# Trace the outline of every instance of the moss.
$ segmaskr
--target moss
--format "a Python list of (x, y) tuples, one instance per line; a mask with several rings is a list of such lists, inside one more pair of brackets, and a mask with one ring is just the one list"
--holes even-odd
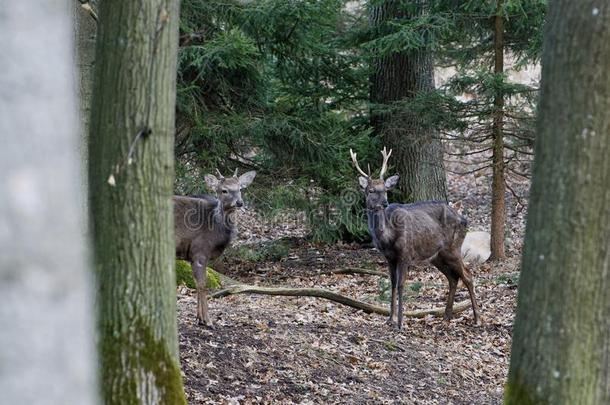
[(279, 261), (290, 253), (290, 244), (285, 240), (276, 240), (278, 241), (268, 242), (257, 244), (245, 245), (234, 247), (230, 249), (230, 256), (236, 258), (241, 261), (248, 262), (254, 262), (254, 263), (266, 261), (272, 261), (274, 262)]
[(544, 405), (548, 404), (548, 401), (540, 398), (530, 386), (521, 382), (519, 378), (515, 379), (510, 377), (505, 387), (504, 400), (504, 405)]
[(186, 404), (179, 362), (172, 354), (171, 349), (164, 339), (155, 339), (150, 325), (141, 318), (136, 318), (129, 327), (120, 332), (115, 329), (116, 325), (108, 325), (102, 329), (102, 337), (100, 344), (101, 369), (103, 402), (107, 404), (137, 404), (147, 399), (140, 397), (143, 390), (141, 375), (150, 375), (159, 396), (159, 403), (166, 404)]
[[(176, 286), (183, 285), (193, 289), (196, 288), (196, 284), (193, 278), (191, 265), (187, 261), (181, 260), (176, 260)], [(217, 273), (211, 268), (207, 266), (207, 287), (210, 289), (216, 289), (221, 287), (221, 282), (219, 277)]]
[(192, 275), (192, 271), (191, 267), (189, 263), (183, 260), (176, 260), (175, 268), (176, 274), (176, 286), (184, 285), (190, 288), (196, 288), (195, 282)]
[(208, 267), (207, 270), (207, 288), (210, 289), (217, 289), (221, 287), (221, 281), (219, 276), (217, 272), (215, 272), (212, 268)]

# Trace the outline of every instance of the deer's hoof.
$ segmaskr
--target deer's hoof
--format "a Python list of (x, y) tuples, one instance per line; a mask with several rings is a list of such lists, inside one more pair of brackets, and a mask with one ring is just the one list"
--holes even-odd
[(210, 329), (214, 329), (214, 325), (213, 324), (209, 319), (205, 320), (199, 319), (198, 317), (198, 325)]

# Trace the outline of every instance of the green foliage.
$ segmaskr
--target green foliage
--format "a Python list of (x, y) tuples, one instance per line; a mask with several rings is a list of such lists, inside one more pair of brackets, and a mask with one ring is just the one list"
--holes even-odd
[(203, 193), (201, 177), (218, 168), (224, 172), (232, 172), (235, 166), (258, 171), (257, 180), (246, 193), (257, 209), (270, 214), (287, 207), (304, 210), (315, 240), (333, 241), (341, 237), (361, 238), (366, 234), (361, 205), (341, 203), (345, 188), (354, 188), (356, 177), (349, 160), (348, 148), (372, 150), (375, 143), (368, 128), (367, 113), (368, 72), (357, 52), (349, 43), (349, 27), (354, 17), (344, 12), (342, 0), (323, 1), (303, 0), (288, 2), (277, 0), (262, 0), (254, 2), (186, 0), (182, 2), (181, 43), (179, 55), (177, 135), (176, 139), (177, 193)]
[(410, 285), (410, 288), (413, 292), (418, 293), (420, 293), (419, 292), (423, 286), (423, 283), (419, 281), (416, 281)]
[(286, 241), (281, 239), (272, 242), (253, 245), (243, 245), (231, 248), (229, 254), (230, 256), (242, 261), (248, 262), (279, 261), (290, 253), (290, 244)]
[(384, 278), (380, 278), (378, 281), (378, 298), (377, 296), (378, 301), (384, 302), (385, 303), (389, 303), (391, 299), (391, 283), (389, 279)]
[[(181, 260), (176, 260), (175, 266), (176, 276), (176, 286), (183, 285), (193, 289), (196, 288), (196, 284), (193, 278), (191, 265), (187, 261)], [(207, 270), (207, 288), (212, 289), (216, 289), (221, 286), (221, 282), (217, 275), (212, 269), (208, 267)]]
[[(496, 13), (495, 2), (480, 0), (431, 0), (424, 7), (412, 2), (388, 2), (378, 0), (348, 8), (343, 0), (257, 0), (245, 2), (234, 0), (183, 0), (181, 13), (176, 138), (176, 191), (181, 194), (204, 193), (202, 176), (217, 169), (227, 173), (236, 169), (258, 171), (257, 179), (244, 195), (256, 209), (270, 216), (288, 208), (304, 212), (313, 240), (331, 242), (338, 239), (361, 240), (367, 237), (362, 200), (348, 152), (351, 147), (356, 151), (362, 164), (378, 168), (380, 144), (371, 133), (370, 112), (403, 111), (414, 113), (427, 125), (440, 129), (455, 139), (484, 140), (478, 149), (487, 150), (495, 96), (501, 94), (507, 99), (506, 146), (515, 150), (527, 150), (533, 142), (533, 116), (537, 99), (536, 89), (512, 84), (503, 76), (493, 75), (493, 17)], [(386, 105), (370, 105), (369, 100), (369, 78), (373, 61), (396, 52), (404, 52), (422, 47), (433, 49), (438, 63), (457, 67), (457, 73), (444, 88)], [(517, 67), (538, 60), (547, 0), (505, 0), (503, 8), (507, 52), (516, 57)], [(400, 8), (395, 18), (373, 25), (369, 24), (368, 11), (379, 5)], [(477, 101), (460, 101), (457, 97), (466, 92), (476, 93)]]

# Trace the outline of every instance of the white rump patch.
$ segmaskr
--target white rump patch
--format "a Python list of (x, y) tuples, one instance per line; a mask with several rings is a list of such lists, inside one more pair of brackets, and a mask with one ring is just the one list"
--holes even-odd
[(488, 260), (491, 254), (490, 245), (490, 233), (483, 231), (475, 231), (467, 233), (461, 248), (461, 252), (465, 262), (472, 264), (476, 264), (483, 263)]

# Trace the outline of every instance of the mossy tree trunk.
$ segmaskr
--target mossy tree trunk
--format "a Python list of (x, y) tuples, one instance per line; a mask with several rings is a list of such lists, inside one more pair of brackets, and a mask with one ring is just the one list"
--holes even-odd
[[(490, 242), (491, 254), (491, 260), (500, 260), (505, 258), (505, 192), (506, 188), (505, 181), (504, 154), (504, 93), (500, 90), (496, 90), (494, 101), (494, 114), (492, 128), (493, 143), (492, 188), (491, 238)], [(497, 75), (504, 75), (504, 15), (503, 6), (504, 0), (497, 0), (496, 13), (494, 20), (494, 73)]]
[(89, 183), (96, 272), (98, 280), (99, 336), (102, 393), (106, 403), (127, 404), (168, 404), (185, 403), (179, 366), (176, 324), (173, 219), (171, 202), (173, 178), (173, 143), (179, 8), (177, 0), (149, 0), (143, 1), (103, 0), (100, 7), (96, 55), (91, 126)]
[[(401, 201), (446, 200), (446, 181), (443, 162), (443, 153), (438, 131), (424, 122), (419, 115), (403, 110), (377, 111), (371, 113), (371, 122), (375, 132), (386, 146), (393, 149), (395, 169), (400, 175), (399, 192)], [(380, 105), (389, 105), (397, 101), (413, 99), (419, 92), (428, 92), (434, 90), (434, 69), (431, 51), (428, 47), (424, 46), (417, 49), (392, 53), (381, 56), (375, 61), (371, 78), (371, 89), (370, 98), (372, 103)], [(372, 7), (369, 22), (383, 34), (382, 25), (391, 20), (418, 18), (426, 13), (426, 1), (420, 0), (411, 2), (411, 7), (405, 7), (405, 2), (397, 0), (386, 0)]]
[(551, 3), (546, 30), (542, 64), (542, 84), (530, 209), (528, 217), (514, 337), (506, 396), (506, 404), (548, 403), (553, 404), (610, 404), (610, 116), (610, 83), (607, 72), (610, 65), (610, 3), (591, 0), (558, 0)]

